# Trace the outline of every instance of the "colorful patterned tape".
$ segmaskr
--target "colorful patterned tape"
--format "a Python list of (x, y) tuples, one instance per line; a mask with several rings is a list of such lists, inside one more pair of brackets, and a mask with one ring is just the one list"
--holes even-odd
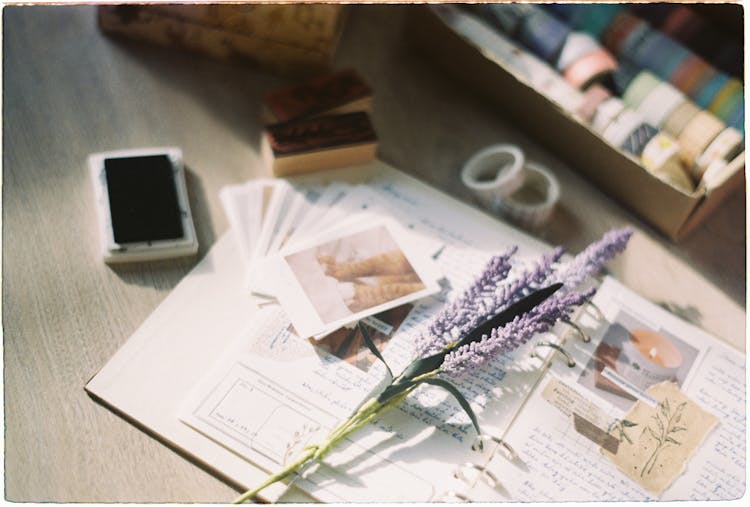
[[(626, 7), (619, 4), (548, 4), (543, 7), (525, 4), (493, 4), (480, 8), (489, 20), (538, 56), (556, 67), (570, 85), (583, 90), (583, 97), (574, 111), (611, 144), (641, 159), (647, 169), (688, 192), (693, 188), (690, 178), (697, 182), (707, 167), (718, 159), (728, 159), (742, 144), (733, 141), (744, 133), (744, 88), (740, 81), (717, 69), (706, 56), (713, 48), (728, 48), (725, 39), (710, 31), (700, 17), (687, 7), (656, 4)], [(704, 35), (708, 40), (700, 44), (701, 54), (691, 51), (685, 42)]]

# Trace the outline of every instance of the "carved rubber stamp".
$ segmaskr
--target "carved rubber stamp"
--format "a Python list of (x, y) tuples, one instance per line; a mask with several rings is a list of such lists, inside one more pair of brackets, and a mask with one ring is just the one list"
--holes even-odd
[(360, 111), (371, 111), (372, 91), (370, 87), (354, 69), (346, 69), (335, 73), (319, 77), (300, 84), (271, 91), (264, 97), (263, 120), (269, 123), (288, 121), (294, 119), (319, 115)]
[(271, 168), (274, 175), (282, 176), (361, 164), (374, 160), (377, 144), (377, 138), (369, 117), (364, 111), (337, 115), (330, 115), (286, 122), (267, 126), (264, 131), (261, 144), (261, 153), (265, 165)]

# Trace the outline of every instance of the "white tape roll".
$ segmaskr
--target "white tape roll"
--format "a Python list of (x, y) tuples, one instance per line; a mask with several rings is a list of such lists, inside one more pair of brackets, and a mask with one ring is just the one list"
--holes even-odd
[(662, 82), (653, 89), (645, 98), (638, 107), (637, 111), (642, 114), (648, 123), (660, 128), (669, 116), (680, 104), (686, 100), (685, 95), (668, 82)]
[(494, 210), (522, 227), (533, 229), (543, 225), (551, 216), (560, 197), (560, 185), (556, 178), (549, 170), (538, 164), (527, 162), (524, 168), (525, 176), (523, 185), (515, 192), (509, 196), (497, 200)]
[(601, 47), (598, 41), (592, 36), (586, 32), (572, 31), (567, 37), (557, 61), (556, 66), (559, 71), (563, 72), (571, 65), (581, 58)]
[(517, 146), (506, 144), (498, 144), (484, 148), (471, 157), (465, 164), (461, 173), (463, 183), (472, 190), (483, 206), (489, 209), (493, 209), (497, 200), (513, 193), (519, 189), (523, 183), (525, 158), (523, 153)]
[(702, 176), (710, 165), (716, 160), (729, 161), (738, 155), (744, 147), (744, 137), (739, 131), (731, 127), (727, 127), (713, 140), (696, 161), (696, 167), (692, 171), (697, 175)]
[(654, 175), (689, 194), (693, 192), (693, 184), (688, 174), (684, 169), (679, 157), (680, 147), (676, 140), (671, 136), (663, 132), (658, 132), (646, 145), (641, 155), (641, 160), (644, 167)]
[(625, 108), (624, 104), (618, 97), (610, 97), (599, 104), (593, 118), (591, 125), (594, 131), (600, 134), (602, 134), (605, 130)]
[(626, 109), (603, 131), (602, 136), (612, 145), (616, 147), (621, 147), (630, 134), (639, 126), (645, 122), (643, 116), (632, 110)]

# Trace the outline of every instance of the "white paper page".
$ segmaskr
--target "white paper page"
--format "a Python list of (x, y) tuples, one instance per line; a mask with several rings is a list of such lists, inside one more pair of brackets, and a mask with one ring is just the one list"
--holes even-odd
[(258, 214), (259, 219), (252, 222), (252, 228), (248, 234), (251, 241), (250, 248), (252, 253), (251, 258), (251, 262), (260, 255), (260, 247), (261, 235), (267, 223), (271, 218), (272, 212), (271, 208), (276, 190), (281, 184), (280, 180), (268, 179), (248, 181), (247, 185), (255, 188), (254, 192), (258, 198), (258, 202), (248, 202), (249, 207), (245, 210), (248, 215)]
[[(260, 229), (260, 204), (259, 200), (260, 194), (258, 186), (240, 185), (233, 185), (222, 188), (219, 195), (221, 202), (230, 225), (231, 234), (238, 246), (247, 269), (249, 269), (252, 254), (253, 232)], [(257, 212), (253, 213), (248, 212), (254, 204), (258, 206)]]
[(543, 389), (552, 378), (561, 380), (599, 408), (604, 421), (620, 418), (626, 413), (619, 402), (609, 403), (613, 399), (605, 389), (591, 384), (581, 371), (595, 355), (592, 351), (616, 334), (614, 324), (598, 323), (588, 314), (578, 321), (594, 333), (592, 343), (569, 342), (566, 349), (572, 352), (578, 364), (575, 369), (565, 368), (561, 360), (541, 382), (504, 439), (511, 444), (520, 457), (513, 462), (497, 457), (486, 466), (498, 477), (502, 477), (505, 495), (516, 501), (611, 501), (735, 499), (744, 493), (745, 461), (745, 434), (744, 356), (701, 331), (639, 297), (611, 278), (607, 278), (593, 300), (611, 322), (627, 322), (634, 316), (643, 324), (650, 325), (682, 342), (683, 359), (691, 361), (686, 369), (677, 373), (676, 378), (683, 391), (705, 409), (720, 417), (720, 422), (688, 463), (687, 470), (658, 499), (618, 471), (613, 463), (599, 452), (599, 446), (576, 431), (570, 416), (557, 409), (542, 396)]
[(283, 219), (295, 194), (290, 184), (285, 180), (274, 180), (272, 194), (264, 215), (261, 229), (254, 257), (264, 257), (267, 253), (274, 236), (283, 221)]
[(269, 255), (276, 253), (287, 243), (301, 223), (308, 215), (322, 195), (324, 188), (319, 186), (295, 188), (295, 194), (292, 198), (288, 211), (272, 240), (267, 253)]
[(322, 190), (319, 198), (310, 208), (305, 214), (300, 222), (291, 234), (287, 240), (287, 244), (293, 244), (298, 237), (309, 236), (311, 231), (315, 230), (321, 216), (333, 207), (351, 191), (352, 185), (340, 182), (334, 182), (325, 186)]
[[(312, 237), (323, 232), (332, 230), (336, 228), (343, 222), (349, 220), (350, 217), (359, 215), (365, 211), (373, 211), (372, 208), (376, 207), (377, 199), (373, 194), (372, 190), (365, 185), (354, 185), (336, 203), (325, 211), (305, 233), (306, 238)], [(299, 241), (305, 241), (301, 237)]]

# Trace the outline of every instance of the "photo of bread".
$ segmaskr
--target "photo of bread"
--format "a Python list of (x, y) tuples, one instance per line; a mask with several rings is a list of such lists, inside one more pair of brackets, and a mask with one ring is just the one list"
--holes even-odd
[(286, 256), (285, 260), (323, 323), (330, 323), (355, 313), (363, 312), (423, 290), (427, 287), (387, 228), (382, 225), (353, 234)]

